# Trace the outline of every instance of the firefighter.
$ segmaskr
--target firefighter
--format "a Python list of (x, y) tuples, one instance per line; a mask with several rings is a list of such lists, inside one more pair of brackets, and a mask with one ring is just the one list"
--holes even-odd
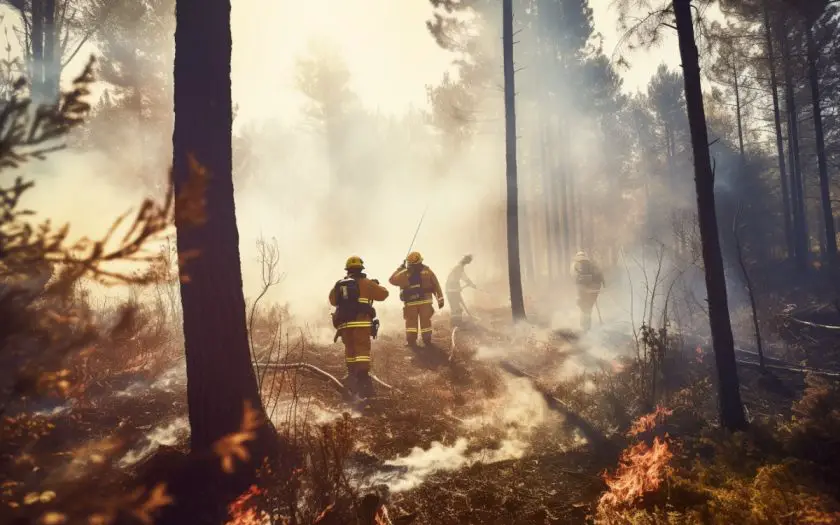
[(602, 273), (598, 267), (587, 255), (584, 251), (579, 251), (574, 258), (571, 267), (571, 273), (577, 288), (577, 305), (581, 313), (580, 323), (581, 329), (585, 332), (591, 328), (591, 314), (601, 289), (605, 284)]
[(347, 259), (345, 266), (346, 276), (334, 285), (329, 294), (329, 303), (337, 309), (332, 315), (333, 324), (336, 329), (336, 340), (340, 336), (344, 345), (347, 370), (347, 387), (364, 397), (368, 397), (373, 394), (373, 385), (369, 375), (371, 359), (371, 337), (376, 338), (379, 324), (373, 304), (374, 301), (384, 301), (389, 295), (389, 291), (375, 279), (369, 279), (364, 272), (364, 263), (359, 256), (352, 256)]
[[(461, 293), (464, 287), (469, 287), (476, 288), (475, 284), (468, 277), (465, 272), (465, 266), (473, 261), (473, 256), (468, 254), (462, 258), (458, 264), (452, 269), (448, 276), (445, 284), (446, 296), (450, 306), (452, 327), (460, 325), (462, 318), (462, 314), (465, 304)], [(461, 286), (463, 281), (465, 286)]]
[(393, 285), (401, 288), (400, 297), (404, 304), (404, 315), (407, 344), (412, 347), (417, 346), (418, 330), (426, 347), (432, 346), (432, 332), (431, 319), (434, 313), (433, 296), (437, 298), (438, 309), (442, 309), (444, 305), (444, 297), (438, 279), (431, 269), (424, 265), (422, 255), (418, 252), (411, 252), (402, 265), (395, 270), (388, 281)]

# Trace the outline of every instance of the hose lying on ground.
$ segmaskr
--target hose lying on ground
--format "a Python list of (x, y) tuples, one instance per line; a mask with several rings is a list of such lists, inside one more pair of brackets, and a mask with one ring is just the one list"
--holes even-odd
[[(319, 378), (328, 381), (342, 393), (347, 393), (347, 388), (341, 381), (331, 374), (316, 366), (306, 363), (290, 363), (266, 362), (264, 363), (254, 363), (254, 366), (270, 368), (277, 370), (298, 370), (307, 371)], [(371, 373), (370, 376), (373, 381), (387, 389), (399, 392), (399, 390), (383, 381)]]

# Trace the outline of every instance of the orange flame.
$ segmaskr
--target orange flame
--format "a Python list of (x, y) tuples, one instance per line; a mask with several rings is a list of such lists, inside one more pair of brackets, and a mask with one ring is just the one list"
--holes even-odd
[(631, 428), (628, 432), (628, 436), (636, 436), (642, 433), (647, 432), (656, 427), (656, 425), (663, 423), (667, 416), (673, 415), (673, 411), (662, 406), (657, 406), (654, 412), (640, 417), (632, 424)]
[(605, 472), (602, 476), (609, 489), (600, 499), (599, 506), (610, 508), (620, 507), (632, 505), (646, 494), (656, 491), (660, 486), (670, 470), (669, 463), (673, 455), (669, 447), (666, 435), (666, 439), (655, 438), (651, 448), (644, 441), (624, 450), (620, 459), (619, 466), (614, 475)]
[(227, 507), (231, 518), (225, 525), (264, 525), (267, 521), (267, 517), (265, 513), (256, 509), (252, 499), (260, 495), (264, 492), (255, 485), (252, 485)]

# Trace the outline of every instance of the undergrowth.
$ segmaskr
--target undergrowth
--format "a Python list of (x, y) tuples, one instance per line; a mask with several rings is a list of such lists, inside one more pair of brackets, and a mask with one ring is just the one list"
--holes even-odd
[(656, 411), (636, 419), (627, 436), (630, 442), (622, 453), (617, 469), (602, 474), (609, 490), (602, 495), (593, 514), (594, 523), (635, 525), (662, 524), (840, 524), (840, 504), (836, 482), (840, 395), (836, 384), (808, 377), (807, 387), (801, 399), (794, 403), (794, 416), (789, 420), (754, 421), (747, 432), (729, 434), (709, 424), (706, 411), (698, 410), (686, 388), (670, 399), (671, 408), (657, 407)]

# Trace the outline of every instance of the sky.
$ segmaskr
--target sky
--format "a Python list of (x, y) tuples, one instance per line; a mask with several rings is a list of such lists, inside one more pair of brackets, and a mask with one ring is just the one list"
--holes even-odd
[[(241, 121), (248, 121), (265, 114), (266, 105), (272, 108), (271, 114), (291, 114), (299, 108), (302, 99), (296, 88), (295, 61), (307, 53), (313, 40), (327, 39), (339, 47), (353, 75), (353, 86), (368, 107), (391, 113), (400, 113), (412, 106), (426, 105), (426, 85), (438, 82), (444, 72), (451, 68), (451, 55), (440, 49), (429, 35), (424, 22), (431, 18), (432, 10), (429, 0), (349, 0), (338, 2), (331, 0), (280, 0), (272, 2), (261, 0), (237, 0), (232, 6), (232, 28), (234, 40), (232, 67), (234, 98), (240, 107)], [(625, 91), (634, 92), (644, 87), (661, 62), (677, 68), (679, 60), (675, 35), (667, 35), (656, 49), (630, 53), (631, 68), (621, 70)], [(604, 52), (611, 57), (620, 40), (617, 28), (617, 14), (612, 0), (590, 0), (596, 31), (603, 36)], [(85, 45), (65, 71), (65, 81), (77, 74), (90, 54), (97, 51), (92, 45)], [(0, 5), (0, 15), (5, 15), (2, 24), (10, 28), (20, 23), (7, 6)], [(13, 33), (9, 31), (14, 54), (20, 50)]]
[[(239, 0), (233, 3), (232, 24), (234, 39), (233, 62), (234, 94), (244, 121), (263, 113), (267, 103), (284, 105), (281, 113), (288, 115), (303, 101), (295, 86), (294, 66), (297, 58), (306, 54), (312, 39), (328, 39), (340, 49), (353, 75), (352, 86), (368, 107), (386, 112), (399, 113), (412, 106), (423, 106), (426, 102), (426, 85), (438, 82), (444, 72), (451, 68), (452, 56), (438, 47), (427, 31), (424, 22), (432, 17), (433, 10), (428, 0), (348, 0), (341, 2), (330, 0), (310, 0), (303, 2), (288, 0), (267, 3), (262, 0)], [(675, 67), (679, 65), (676, 35), (667, 35), (657, 48), (628, 55), (633, 68), (621, 70), (625, 91), (633, 92), (644, 88), (660, 63)], [(619, 42), (618, 17), (611, 0), (590, 0), (596, 31), (603, 35), (604, 51), (610, 57)], [(274, 53), (251, 51), (263, 47), (268, 38)], [(274, 27), (277, 20), (295, 21), (279, 31)], [(285, 102), (277, 101), (278, 93), (286, 93)], [(262, 13), (258, 20), (252, 16), (256, 8)]]

